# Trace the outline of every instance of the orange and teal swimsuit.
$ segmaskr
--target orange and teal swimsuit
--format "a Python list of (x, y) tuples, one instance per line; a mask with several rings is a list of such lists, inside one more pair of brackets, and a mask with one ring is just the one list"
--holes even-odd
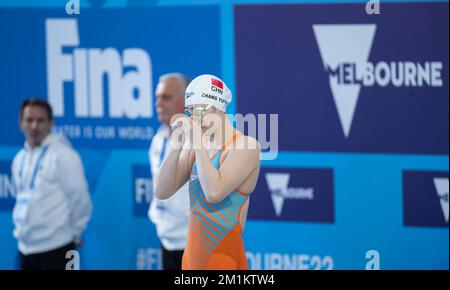
[[(182, 270), (243, 270), (248, 269), (247, 259), (245, 253), (240, 222), (240, 212), (249, 196), (236, 189), (218, 203), (211, 203), (207, 202), (197, 174), (196, 162), (194, 163), (189, 184), (190, 206), (189, 226), (187, 244), (183, 255)], [(220, 157), (224, 149), (235, 141), (238, 135), (236, 133), (232, 139), (227, 143), (210, 158), (215, 168), (219, 169), (219, 165)]]

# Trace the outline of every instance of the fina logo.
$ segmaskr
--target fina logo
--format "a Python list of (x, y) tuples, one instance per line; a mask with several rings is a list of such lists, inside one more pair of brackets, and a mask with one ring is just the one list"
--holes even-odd
[(153, 195), (152, 184), (152, 179), (148, 178), (147, 178), (137, 177), (139, 178), (135, 178), (135, 202), (138, 204), (145, 202), (146, 203), (150, 203)]
[(434, 178), (434, 183), (436, 190), (437, 193), (440, 200), (441, 207), (446, 221), (448, 224), (449, 216), (449, 179), (447, 178)]
[(420, 63), (409, 61), (386, 62), (370, 63), (368, 60), (376, 30), (376, 24), (345, 24), (343, 25), (313, 25), (313, 29), (325, 69), (329, 75), (330, 86), (344, 134), (348, 139), (360, 91), (362, 86), (369, 87), (376, 85), (383, 87), (390, 85), (397, 87), (421, 87), (427, 85), (433, 87), (443, 87), (442, 73), (443, 63), (438, 61)]
[(14, 181), (12, 177), (9, 172), (10, 164), (9, 162), (0, 162), (0, 211), (9, 211), (13, 209), (15, 203), (16, 193), (16, 189)]
[(16, 190), (12, 178), (8, 174), (0, 172), (0, 199), (2, 199), (15, 198), (16, 194)]
[(310, 200), (314, 199), (314, 188), (289, 188), (288, 185), (290, 177), (290, 174), (286, 173), (266, 173), (265, 176), (268, 187), (271, 193), (272, 200), (277, 218), (281, 215), (285, 198), (286, 199), (292, 199), (303, 200), (305, 199)]
[[(78, 30), (77, 19), (47, 19), (45, 24), (46, 40), (47, 74), (48, 99), (52, 106), (56, 117), (63, 117), (65, 113), (64, 83), (73, 81), (75, 116), (81, 118), (101, 118), (105, 116), (104, 109), (104, 74), (108, 77), (108, 92), (109, 118), (124, 118), (135, 119), (140, 117), (145, 118), (151, 118), (153, 114), (152, 109), (152, 77), (150, 57), (145, 50), (137, 48), (123, 49), (122, 57), (117, 49), (110, 47), (104, 49), (96, 48), (79, 48), (80, 42)], [(63, 53), (66, 48), (73, 48), (72, 53)]]

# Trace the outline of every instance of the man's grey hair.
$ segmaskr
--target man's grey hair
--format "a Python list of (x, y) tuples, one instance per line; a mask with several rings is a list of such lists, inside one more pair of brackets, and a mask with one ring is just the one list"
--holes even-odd
[(185, 91), (191, 80), (190, 78), (189, 78), (185, 75), (181, 73), (175, 72), (170, 72), (172, 73), (167, 73), (160, 76), (158, 82), (160, 83), (165, 81), (168, 79), (173, 79), (177, 81), (180, 85), (181, 90), (182, 90), (181, 94), (184, 96)]

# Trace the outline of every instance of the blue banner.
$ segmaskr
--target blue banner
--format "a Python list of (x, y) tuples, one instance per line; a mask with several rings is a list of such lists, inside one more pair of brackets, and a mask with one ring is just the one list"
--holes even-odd
[(0, 85), (2, 92), (0, 99), (0, 234), (0, 269), (17, 269), (17, 242), (13, 236), (11, 212), (14, 202), (14, 188), (10, 170), (12, 158), (23, 146), (24, 137), (18, 126), (18, 111), (23, 98), (40, 97), (50, 100), (55, 112), (55, 130), (66, 135), (82, 158), (93, 203), (93, 215), (83, 236), (84, 244), (80, 249), (81, 269), (160, 269), (162, 254), (155, 227), (146, 215), (152, 194), (152, 180), (148, 158), (148, 147), (159, 125), (156, 115), (154, 90), (160, 74), (177, 70), (193, 77), (207, 72), (223, 78), (232, 89), (238, 114), (279, 114), (273, 123), (262, 115), (268, 128), (265, 137), (258, 122), (258, 136), (261, 145), (269, 145), (275, 154), (261, 161), (261, 170), (257, 185), (250, 197), (248, 219), (242, 236), (250, 269), (448, 269), (448, 123), (448, 2), (406, 3), (381, 3), (381, 15), (366, 15), (365, 3), (329, 3), (281, 5), (275, 1), (259, 4), (230, 6), (229, 1), (219, 1), (213, 6), (192, 1), (153, 1), (152, 7), (126, 1), (110, 9), (114, 1), (106, 0), (94, 9), (83, 6), (79, 15), (66, 15), (63, 5), (55, 3), (53, 9), (43, 9), (45, 4), (23, 2), (24, 9), (0, 8)]
[(420, 171), (410, 171), (408, 170), (403, 172), (403, 194), (404, 216), (404, 226), (411, 226), (434, 227), (444, 227), (448, 228), (449, 202), (449, 176), (448, 172)]
[(367, 15), (362, 4), (290, 5), (240, 5), (235, 8), (236, 75), (237, 85), (237, 110), (241, 113), (279, 113), (279, 150), (399, 153), (448, 154), (449, 138), (448, 52), (449, 48), (448, 3), (383, 3), (380, 15)]
[(11, 173), (11, 162), (0, 161), (0, 211), (12, 211), (15, 201), (15, 194), (16, 190)]
[[(188, 8), (85, 10), (76, 17), (67, 15), (62, 9), (22, 10), (12, 9), (0, 10), (0, 34), (4, 45), (0, 46), (0, 68), (2, 95), (0, 106), (5, 109), (3, 118), (10, 122), (0, 124), (0, 131), (10, 130), (10, 124), (16, 122), (21, 100), (31, 97), (41, 97), (49, 100), (53, 107), (55, 118), (55, 130), (64, 134), (77, 146), (101, 148), (141, 148), (147, 146), (156, 131), (158, 124), (156, 117), (154, 91), (159, 75), (177, 70), (191, 76), (207, 72), (220, 75), (220, 52), (218, 28), (218, 9), (214, 7)], [(14, 130), (2, 138), (2, 143), (6, 145), (20, 144), (23, 139), (19, 130)]]
[(251, 198), (251, 206), (249, 210), (249, 218), (263, 220), (279, 220), (298, 221), (321, 222), (334, 223), (334, 195), (333, 172), (331, 169), (302, 169), (280, 168), (261, 168), (259, 181)]
[(134, 205), (134, 215), (141, 217), (147, 217), (147, 213), (153, 196), (152, 177), (151, 179), (150, 168), (148, 165), (137, 165), (132, 167), (133, 177), (133, 184), (132, 189)]

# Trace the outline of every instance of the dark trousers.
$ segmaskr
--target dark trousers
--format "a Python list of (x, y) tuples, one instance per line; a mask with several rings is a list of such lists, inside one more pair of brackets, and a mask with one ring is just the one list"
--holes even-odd
[(20, 256), (20, 268), (23, 270), (65, 270), (66, 266), (70, 259), (66, 259), (66, 252), (73, 250), (76, 248), (74, 243), (71, 243), (60, 248), (46, 252), (35, 254), (25, 255), (19, 252)]
[(181, 270), (182, 262), (183, 250), (178, 250), (170, 251), (166, 249), (161, 245), (162, 252), (162, 256), (163, 270)]

